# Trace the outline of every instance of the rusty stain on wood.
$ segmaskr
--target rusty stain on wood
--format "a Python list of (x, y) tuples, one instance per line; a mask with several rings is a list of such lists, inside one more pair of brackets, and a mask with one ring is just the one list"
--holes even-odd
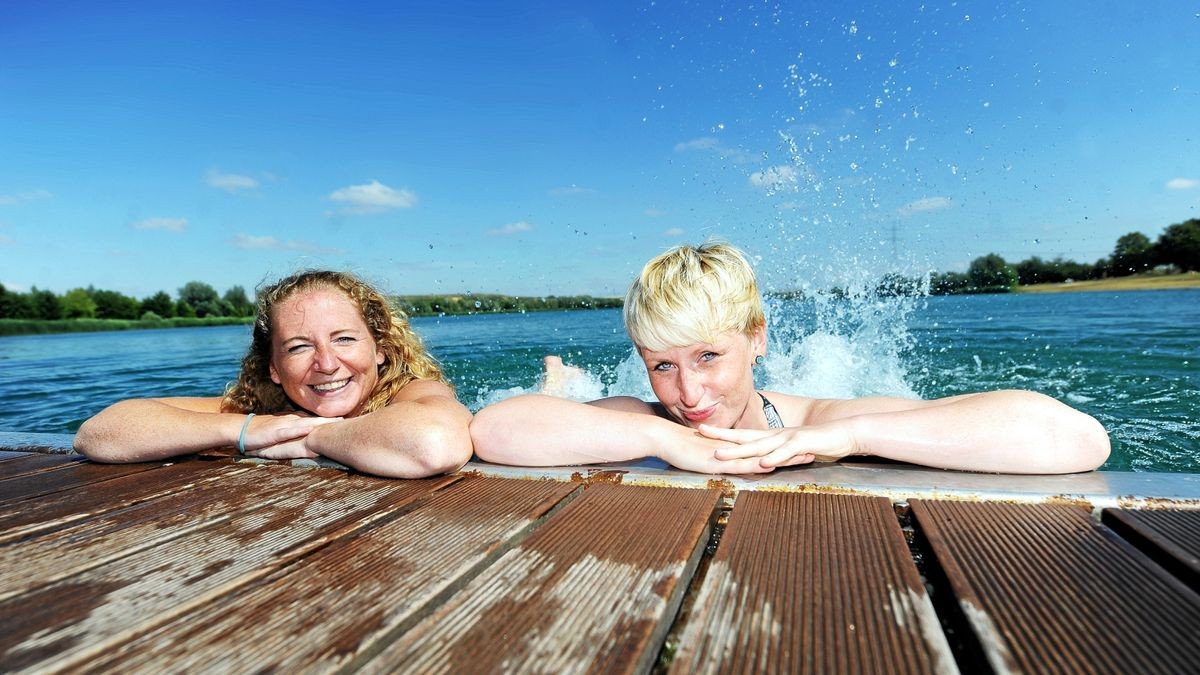
[(724, 535), (695, 603), (671, 665), (671, 672), (857, 672), (873, 670), (920, 673), (956, 671), (954, 660), (888, 501), (877, 497), (744, 491), (739, 494)]
[(607, 470), (590, 468), (586, 470), (586, 474), (579, 472), (573, 472), (570, 478), (573, 483), (580, 483), (586, 486), (603, 483), (608, 484), (621, 484), (624, 476), (628, 472), (624, 470)]
[(1200, 659), (1200, 596), (1091, 519), (1088, 509), (1065, 505), (914, 501), (910, 504), (918, 528), (929, 543), (931, 554), (926, 561), (941, 568), (991, 667), (996, 670), (1085, 672), (1097, 669), (1114, 672), (1191, 671)]
[(470, 672), (535, 669), (541, 672), (629, 672), (649, 668), (681, 598), (687, 575), (697, 562), (720, 495), (715, 491), (602, 485), (595, 485), (490, 567), (488, 575), (480, 576), (364, 667), (368, 673), (394, 670)]

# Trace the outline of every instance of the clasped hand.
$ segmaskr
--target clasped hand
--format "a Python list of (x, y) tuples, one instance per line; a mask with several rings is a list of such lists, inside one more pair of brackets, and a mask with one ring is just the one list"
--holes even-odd
[(758, 459), (757, 465), (768, 470), (783, 466), (806, 464), (816, 461), (836, 461), (859, 451), (853, 437), (843, 425), (827, 424), (801, 428), (770, 429), (766, 430), (719, 428), (701, 424), (698, 428), (699, 433), (708, 438), (725, 441), (733, 445), (723, 445), (715, 450), (715, 459), (725, 461)]
[(306, 446), (305, 439), (314, 429), (325, 424), (341, 421), (342, 418), (326, 418), (296, 414), (274, 415), (255, 415), (250, 421), (246, 431), (244, 444), (246, 456), (272, 460), (313, 459), (320, 456)]

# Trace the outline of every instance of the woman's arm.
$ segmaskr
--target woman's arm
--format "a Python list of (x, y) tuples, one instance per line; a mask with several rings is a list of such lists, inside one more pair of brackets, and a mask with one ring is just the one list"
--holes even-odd
[(722, 461), (715, 459), (714, 451), (726, 443), (703, 438), (692, 430), (656, 415), (648, 403), (629, 397), (615, 397), (586, 404), (544, 395), (524, 395), (508, 399), (484, 408), (476, 414), (470, 429), (476, 453), (480, 458), (493, 463), (527, 466), (548, 466), (630, 461), (648, 457), (658, 457), (678, 468), (708, 473), (763, 473), (772, 469), (761, 467), (756, 458)]
[(760, 457), (763, 466), (774, 467), (821, 459), (837, 459), (854, 454), (873, 455), (906, 462), (949, 469), (1030, 474), (1068, 473), (1097, 469), (1107, 458), (1111, 448), (1106, 431), (1094, 418), (1046, 396), (1034, 392), (1009, 390), (965, 395), (927, 401), (887, 398), (814, 401), (801, 427), (773, 431), (701, 429), (705, 435), (742, 444), (735, 450), (725, 449), (717, 453), (720, 458)]
[(456, 398), (448, 386), (436, 381), (415, 380), (404, 387), (387, 407), (364, 415), (321, 427), (304, 438), (304, 445), (310, 451), (334, 460), (363, 472), (387, 477), (414, 478), (440, 474), (456, 470), (471, 457), (471, 440), (468, 428), (472, 415)]
[[(98, 462), (120, 463), (157, 460), (221, 447), (236, 447), (247, 418), (245, 414), (220, 412), (220, 397), (172, 398), (132, 399), (115, 403), (83, 423), (73, 440), (75, 450)], [(335, 420), (293, 415), (260, 415), (254, 417), (246, 428), (245, 447), (252, 450), (278, 445), (303, 437), (318, 426)]]

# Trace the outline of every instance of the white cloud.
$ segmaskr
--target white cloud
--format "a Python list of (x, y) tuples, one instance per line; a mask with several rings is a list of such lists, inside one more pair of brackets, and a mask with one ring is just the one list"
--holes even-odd
[(565, 187), (561, 187), (550, 190), (550, 194), (553, 196), (568, 196), (582, 194), (591, 194), (596, 192), (596, 190), (572, 184), (572, 185)]
[(161, 230), (175, 232), (183, 232), (186, 228), (189, 222), (184, 218), (168, 218), (154, 217), (131, 223), (132, 228), (144, 230)]
[(488, 234), (492, 236), (508, 236), (524, 232), (528, 232), (534, 229), (533, 225), (524, 221), (507, 224), (499, 228), (488, 230)]
[(675, 152), (697, 151), (714, 150), (720, 148), (720, 143), (718, 139), (713, 137), (703, 137), (678, 143), (674, 147)]
[(19, 293), (24, 293), (29, 292), (29, 287), (22, 284), (7, 282), (0, 282), (7, 291)]
[(644, 212), (645, 216), (656, 217), (661, 217), (667, 215), (666, 211), (653, 207), (647, 208)]
[(373, 179), (370, 183), (361, 185), (354, 185), (339, 189), (331, 193), (328, 198), (334, 201), (346, 203), (347, 207), (344, 211), (348, 213), (364, 214), (375, 213), (401, 208), (410, 208), (416, 205), (418, 199), (415, 193), (407, 189), (401, 189), (397, 190), (380, 183)]
[(897, 210), (900, 215), (908, 216), (918, 213), (939, 210), (947, 208), (952, 205), (949, 197), (926, 197), (909, 203), (902, 206)]
[(1179, 177), (1171, 180), (1166, 183), (1166, 188), (1173, 190), (1186, 190), (1200, 187), (1200, 180)]
[(324, 247), (308, 242), (294, 240), (284, 241), (272, 236), (258, 236), (239, 233), (230, 241), (236, 248), (252, 250), (264, 250), (293, 251), (313, 253), (336, 254), (343, 253), (341, 249)]
[(251, 190), (259, 187), (259, 181), (252, 177), (244, 175), (222, 173), (216, 169), (212, 169), (207, 173), (206, 181), (209, 186), (231, 193), (235, 193), (241, 190)]
[(797, 182), (797, 170), (791, 165), (777, 165), (758, 172), (752, 173), (749, 177), (749, 182), (754, 186), (772, 193), (786, 188), (795, 189)]
[(53, 196), (52, 193), (44, 189), (39, 189), (31, 191), (13, 194), (0, 195), (0, 205), (10, 205), (43, 199), (47, 199)]
[(685, 230), (683, 228), (676, 227), (665, 230), (663, 233), (663, 237), (676, 237), (681, 236), (685, 234)]

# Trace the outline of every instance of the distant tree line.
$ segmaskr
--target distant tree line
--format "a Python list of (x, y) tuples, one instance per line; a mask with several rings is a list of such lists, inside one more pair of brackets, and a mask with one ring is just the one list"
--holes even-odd
[(472, 294), (468, 295), (423, 295), (401, 296), (396, 298), (397, 306), (410, 316), (507, 312), (546, 311), (554, 310), (619, 308), (623, 304), (621, 298), (605, 297), (596, 297), (588, 295), (530, 297), (493, 294)]
[(0, 319), (28, 319), (51, 320), (76, 319), (100, 319), (147, 320), (180, 317), (246, 317), (254, 314), (254, 306), (243, 287), (234, 285), (221, 296), (211, 285), (198, 281), (190, 281), (179, 289), (175, 300), (163, 290), (140, 300), (113, 290), (98, 289), (93, 286), (71, 289), (61, 296), (49, 291), (34, 287), (27, 293), (11, 292), (0, 285)]
[[(965, 273), (946, 272), (933, 275), (930, 280), (930, 293), (938, 294), (1009, 292), (1016, 286), (1128, 276), (1148, 271), (1161, 266), (1179, 272), (1200, 270), (1200, 218), (1168, 226), (1154, 243), (1142, 232), (1132, 232), (1119, 237), (1111, 255), (1090, 264), (1057, 258), (1049, 260), (1034, 256), (1013, 265), (994, 253), (974, 259)], [(916, 284), (908, 280), (887, 277), (880, 285), (880, 291), (887, 293)]]

